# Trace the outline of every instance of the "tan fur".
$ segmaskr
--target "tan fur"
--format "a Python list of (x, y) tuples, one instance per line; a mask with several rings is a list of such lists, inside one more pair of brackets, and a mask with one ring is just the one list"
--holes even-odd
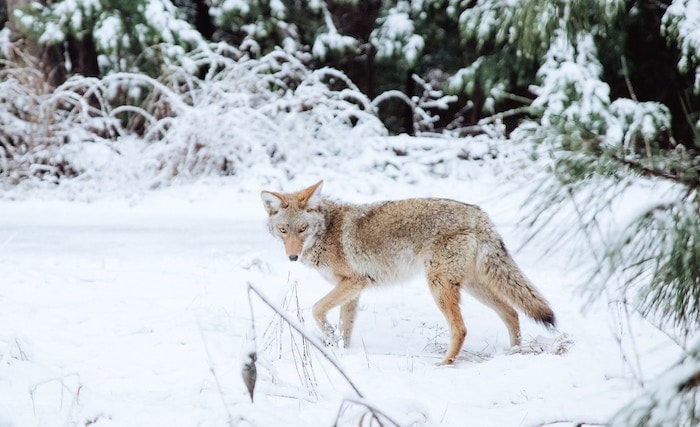
[(380, 202), (360, 205), (337, 202), (320, 196), (322, 181), (297, 193), (261, 192), (263, 203), (269, 215), (268, 224), (271, 233), (282, 240), (290, 260), (298, 259), (317, 270), (336, 286), (313, 306), (313, 315), (329, 343), (334, 330), (327, 320), (327, 312), (340, 305), (340, 323), (343, 341), (348, 346), (354, 324), (360, 292), (368, 286), (402, 281), (423, 270), (436, 303), (448, 322), (451, 339), (443, 364), (453, 364), (460, 351), (467, 333), (460, 309), (461, 289), (466, 290), (481, 302), (495, 310), (507, 326), (512, 347), (520, 344), (520, 331), (518, 315), (513, 306), (517, 307), (536, 320), (554, 327), (554, 314), (547, 302), (517, 267), (486, 214), (478, 207), (451, 200), (430, 198)]

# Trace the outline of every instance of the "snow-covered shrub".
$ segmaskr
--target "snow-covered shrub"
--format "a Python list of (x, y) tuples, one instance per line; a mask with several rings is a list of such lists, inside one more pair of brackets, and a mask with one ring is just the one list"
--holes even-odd
[[(394, 101), (399, 101), (399, 104), (403, 104), (411, 110), (412, 134), (419, 135), (422, 133), (431, 133), (435, 132), (435, 124), (440, 119), (439, 115), (432, 113), (435, 111), (445, 110), (449, 109), (451, 103), (457, 101), (457, 96), (453, 95), (445, 95), (442, 90), (435, 89), (432, 84), (422, 79), (414, 73), (411, 77), (416, 87), (422, 89), (421, 94), (410, 97), (400, 91), (394, 90), (387, 91), (379, 95), (372, 101), (372, 105), (379, 111), (385, 103), (389, 104), (388, 108), (396, 107)], [(486, 125), (479, 129), (480, 132), (500, 137), (503, 133), (494, 132), (494, 127)], [(449, 125), (445, 132), (446, 134), (450, 129)]]
[[(333, 155), (351, 134), (354, 138), (386, 134), (385, 129), (376, 116), (370, 102), (345, 75), (334, 69), (310, 70), (289, 53), (278, 50), (257, 59), (236, 60), (210, 51), (199, 51), (192, 54), (198, 64), (212, 71), (201, 80), (188, 77), (193, 85), (182, 95), (192, 99), (178, 116), (169, 124), (155, 155), (162, 170), (161, 179), (183, 174), (237, 174), (253, 166), (274, 165), (316, 156)], [(167, 79), (177, 80), (188, 76), (187, 71), (174, 64)]]
[(63, 176), (74, 176), (80, 173), (63, 155), (62, 148), (68, 144), (80, 141), (96, 142), (116, 137), (120, 131), (120, 123), (106, 114), (106, 104), (100, 93), (91, 91), (84, 91), (74, 85), (77, 79), (71, 79), (64, 85), (54, 90), (47, 85), (41, 73), (31, 66), (23, 66), (4, 60), (0, 69), (0, 177), (16, 182), (28, 178), (39, 178), (43, 180), (54, 181)]
[[(280, 171), (312, 163), (314, 158), (332, 157), (350, 145), (357, 153), (362, 151), (361, 137), (386, 135), (386, 130), (374, 113), (376, 108), (342, 72), (327, 68), (312, 70), (290, 54), (278, 49), (258, 59), (249, 59), (224, 43), (196, 50), (174, 62), (163, 64), (163, 74), (157, 79), (135, 73), (112, 73), (101, 79), (75, 76), (54, 90), (45, 85), (38, 72), (19, 68), (5, 68), (0, 86), (0, 148), (1, 172), (17, 181), (29, 176), (42, 177), (76, 176), (86, 171), (80, 168), (94, 163), (85, 160), (84, 151), (74, 149), (73, 142), (99, 142), (110, 148), (115, 161), (99, 161), (99, 168), (109, 169), (125, 153), (141, 152), (133, 161), (130, 171), (155, 185), (179, 176), (210, 174), (240, 174), (252, 167), (268, 167)], [(145, 143), (135, 143), (135, 136)]]
[(576, 47), (572, 46), (567, 37), (562, 33), (553, 44), (543, 64), (538, 71), (538, 76), (542, 83), (539, 87), (530, 88), (537, 96), (530, 106), (533, 110), (541, 112), (541, 119), (535, 131), (543, 140), (556, 139), (556, 144), (568, 149), (580, 148), (578, 144), (596, 144), (601, 135), (605, 133), (610, 100), (609, 95), (609, 87), (599, 79), (602, 69), (596, 57), (596, 50), (590, 36), (579, 39)]

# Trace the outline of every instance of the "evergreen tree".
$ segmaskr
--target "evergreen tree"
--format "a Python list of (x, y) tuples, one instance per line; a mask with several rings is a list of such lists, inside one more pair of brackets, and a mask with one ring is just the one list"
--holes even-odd
[(546, 54), (561, 33), (566, 37), (575, 37), (580, 33), (591, 34), (613, 51), (617, 51), (619, 13), (625, 1), (619, 0), (566, 1), (550, 0), (518, 0), (510, 2), (501, 2), (489, 0), (477, 0), (470, 7), (463, 10), (459, 16), (459, 23), (463, 40), (475, 48), (479, 56), (472, 63), (458, 71), (451, 80), (451, 90), (471, 93), (482, 89), (486, 98), (484, 108), (488, 111), (493, 111), (497, 103), (527, 92), (527, 87), (536, 81), (536, 74)]
[[(396, 132), (412, 132), (415, 118), (411, 99), (424, 97), (427, 92), (434, 98), (441, 98), (446, 77), (474, 58), (462, 47), (458, 33), (458, 20), (460, 12), (466, 8), (469, 0), (340, 0), (330, 1), (308, 0), (297, 1), (279, 0), (258, 0), (247, 2), (233, 2), (214, 0), (211, 11), (217, 26), (216, 39), (225, 40), (255, 55), (264, 54), (277, 47), (296, 54), (299, 58), (318, 67), (328, 66), (344, 71), (363, 92), (372, 98), (388, 91), (399, 91), (403, 97), (385, 97), (380, 107), (386, 114), (386, 122)], [(431, 113), (439, 113), (445, 109), (441, 103), (441, 109), (435, 108)], [(450, 121), (449, 117), (439, 127)]]
[(230, 43), (255, 56), (263, 55), (276, 48), (281, 48), (287, 52), (294, 53), (298, 58), (319, 68), (329, 66), (344, 71), (364, 93), (372, 95), (374, 91), (374, 70), (371, 53), (368, 49), (369, 36), (374, 27), (381, 0), (342, 0), (338, 1), (300, 0), (256, 0), (245, 2), (233, 2), (222, 0), (213, 0), (211, 12), (218, 27), (216, 38)]
[(61, 83), (67, 73), (76, 72), (90, 77), (121, 71), (141, 71), (154, 75), (158, 74), (158, 65), (162, 58), (180, 56), (186, 51), (202, 45), (204, 38), (180, 17), (180, 11), (168, 0), (77, 0), (69, 1), (32, 2), (29, 6), (14, 9), (17, 25), (35, 41), (48, 48), (52, 56), (47, 65), (63, 76), (51, 79), (54, 84)]
[(595, 56), (600, 69), (594, 78), (608, 86), (610, 105), (619, 98), (662, 103), (671, 112), (669, 138), (659, 143), (666, 149), (677, 143), (693, 148), (700, 101), (697, 90), (696, 46), (690, 36), (697, 26), (694, 0), (657, 2), (612, 0), (518, 0), (505, 2), (490, 0), (264, 0), (239, 1), (217, 0), (46, 0), (39, 2), (16, 0), (11, 4), (33, 4), (21, 8), (19, 17), (25, 30), (45, 48), (42, 55), (47, 75), (53, 73), (53, 82), (60, 82), (68, 74), (100, 75), (119, 70), (140, 70), (156, 75), (159, 59), (178, 55), (207, 41), (223, 41), (257, 58), (280, 47), (314, 68), (331, 67), (343, 70), (365, 94), (372, 98), (388, 91), (401, 91), (402, 97), (384, 97), (381, 106), (396, 132), (413, 132), (416, 118), (414, 104), (427, 96), (439, 100), (445, 90), (460, 97), (453, 103), (435, 103), (431, 112), (442, 116), (433, 128), (474, 124), (487, 115), (506, 111), (508, 130), (513, 130), (524, 116), (536, 117), (542, 112), (540, 108), (527, 108), (538, 95), (529, 89), (544, 77), (541, 68), (552, 45), (565, 36), (575, 49), (578, 37), (590, 37), (595, 47)]
[[(322, 2), (311, 2), (304, 0), (297, 2), (287, 2), (279, 0), (254, 0), (243, 2), (220, 0), (212, 0), (210, 12), (217, 27), (215, 34), (216, 38), (243, 49), (256, 56), (266, 54), (277, 47), (281, 47), (288, 52), (296, 52), (302, 50), (309, 40), (309, 33), (314, 34), (317, 30), (322, 18)], [(307, 24), (300, 27), (300, 23)]]
[[(398, 90), (414, 101), (423, 98), (424, 104), (429, 104), (436, 98), (441, 98), (445, 90), (447, 77), (475, 58), (469, 54), (474, 51), (463, 48), (460, 38), (454, 36), (459, 33), (458, 22), (459, 13), (464, 10), (469, 2), (464, 0), (399, 0), (384, 2), (375, 30), (371, 34), (370, 41), (375, 59), (378, 92)], [(413, 107), (398, 99), (387, 104), (386, 109), (391, 112), (404, 111), (401, 117), (392, 117), (396, 123), (391, 127), (393, 131), (413, 133), (417, 125)], [(459, 101), (454, 99), (449, 103), (436, 103), (442, 107), (431, 109), (433, 115), (442, 115), (441, 121), (430, 125), (439, 128), (443, 128), (455, 120), (453, 116), (466, 102), (465, 98)]]
[[(673, 135), (672, 116), (680, 113), (661, 103), (612, 96), (611, 86), (603, 80), (606, 73), (603, 61), (610, 56), (601, 43), (602, 26), (571, 26), (577, 15), (564, 13), (565, 21), (558, 24), (547, 41), (544, 58), (536, 72), (538, 83), (530, 88), (536, 96), (529, 108), (532, 117), (518, 126), (513, 135), (514, 139), (533, 141), (536, 155), (545, 158), (549, 173), (531, 200), (533, 225), (546, 223), (558, 211), (567, 207), (577, 213), (580, 227), (589, 238), (594, 252), (601, 253), (593, 277), (586, 281), (586, 287), (595, 297), (605, 295), (620, 303), (629, 304), (651, 322), (677, 338), (686, 355), (640, 396), (620, 411), (612, 422), (617, 425), (697, 425), (700, 421), (699, 391), (700, 363), (697, 338), (700, 322), (700, 164), (697, 111), (689, 111), (684, 114), (694, 130), (689, 140), (678, 141)], [(700, 45), (696, 22), (700, 3), (696, 0), (676, 0), (663, 15), (661, 31), (671, 44), (682, 47), (676, 75), (667, 78), (697, 79), (699, 57), (694, 47)], [(643, 180), (666, 190), (664, 199), (645, 207), (623, 229), (609, 235), (601, 231), (600, 223), (608, 210), (625, 191)], [(699, 93), (696, 87), (684, 95), (694, 103)], [(537, 30), (536, 40), (542, 40), (542, 34)], [(626, 76), (632, 89), (631, 77)], [(510, 87), (504, 79), (503, 87)]]

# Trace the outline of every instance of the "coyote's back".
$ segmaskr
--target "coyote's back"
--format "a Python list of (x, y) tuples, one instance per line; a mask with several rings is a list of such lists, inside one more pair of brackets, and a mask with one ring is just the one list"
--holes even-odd
[(462, 289), (466, 290), (481, 302), (495, 310), (507, 326), (512, 347), (521, 344), (517, 307), (534, 319), (551, 326), (555, 324), (554, 314), (546, 301), (518, 268), (486, 214), (479, 207), (451, 200), (430, 198), (389, 201), (363, 205), (340, 203), (321, 197), (321, 182), (296, 193), (262, 192), (263, 202), (269, 215), (268, 224), (271, 233), (283, 241), (290, 260), (301, 259), (335, 284), (334, 288), (313, 306), (313, 314), (328, 342), (332, 341), (333, 329), (325, 318), (332, 307), (341, 306), (340, 321), (343, 341), (348, 345), (357, 310), (359, 294), (366, 286), (401, 281), (422, 268), (425, 273), (432, 295), (450, 325), (451, 340), (443, 364), (453, 363), (462, 346), (466, 332), (459, 305)]

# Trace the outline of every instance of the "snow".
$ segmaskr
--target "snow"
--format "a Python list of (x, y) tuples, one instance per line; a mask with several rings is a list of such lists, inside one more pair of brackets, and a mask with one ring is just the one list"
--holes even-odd
[[(610, 87), (599, 79), (603, 69), (598, 59), (592, 33), (579, 35), (573, 44), (565, 34), (560, 32), (552, 44), (537, 74), (541, 82), (541, 86), (531, 86), (530, 90), (538, 97), (532, 102), (531, 107), (543, 111), (540, 121), (543, 126), (539, 129), (537, 138), (545, 140), (587, 140), (597, 145), (599, 140), (611, 146), (619, 146), (630, 147), (641, 141), (648, 143), (670, 128), (671, 116), (667, 107), (657, 102), (639, 102), (624, 98), (620, 98), (610, 102)], [(525, 121), (514, 133), (522, 132), (521, 138), (525, 139), (530, 125)]]
[[(564, 215), (544, 226), (538, 239), (521, 249), (526, 238), (523, 203), (540, 200), (533, 196), (545, 159), (521, 169), (516, 158), (528, 157), (511, 142), (485, 137), (390, 137), (375, 115), (377, 100), (368, 100), (342, 73), (330, 69), (308, 70), (293, 56), (276, 51), (259, 60), (234, 61), (203, 47), (170, 67), (161, 81), (129, 73), (113, 73), (99, 81), (70, 79), (51, 96), (38, 97), (43, 114), (63, 99), (76, 106), (68, 117), (59, 117), (52, 132), (67, 138), (49, 155), (80, 173), (76, 179), (43, 178), (39, 173), (2, 177), (0, 203), (0, 425), (334, 425), (367, 425), (367, 406), (402, 425), (492, 426), (533, 425), (558, 421), (605, 423), (682, 353), (672, 340), (620, 303), (615, 282), (589, 283), (589, 291), (600, 293), (597, 303), (579, 285), (589, 278), (599, 255), (590, 252), (591, 243), (569, 231), (577, 217)], [(330, 288), (318, 274), (286, 259), (282, 245), (267, 234), (259, 190), (295, 190), (323, 178), (328, 195), (356, 203), (408, 197), (446, 197), (478, 204), (488, 212), (520, 266), (552, 304), (559, 321), (559, 330), (549, 331), (523, 317), (523, 345), (519, 351), (509, 350), (507, 329), (493, 312), (466, 295), (462, 307), (469, 334), (456, 366), (438, 367), (448, 340), (446, 325), (421, 277), (400, 286), (369, 290), (362, 296), (353, 345), (328, 349), (344, 376), (309, 341), (305, 341), (247, 289), (250, 283), (318, 338), (309, 310)], [(669, 118), (657, 103), (610, 103), (608, 86), (601, 85), (591, 39), (580, 38), (574, 47), (560, 39), (540, 72), (543, 82), (534, 105), (546, 108), (545, 124), (580, 120), (612, 126), (608, 144), (649, 137)], [(619, 233), (634, 218), (664, 197), (668, 188), (648, 182), (633, 189), (605, 214), (604, 232)], [(88, 110), (81, 94), (114, 95), (125, 89), (136, 98), (141, 91), (152, 94), (155, 106), (106, 105), (101, 112)], [(422, 48), (406, 13), (395, 13), (386, 34), (409, 44), (387, 45), (406, 54)], [(338, 33), (325, 9), (328, 26), (313, 51), (319, 57), (357, 42)], [(0, 88), (6, 90), (11, 120), (35, 98), (13, 91), (20, 85), (9, 78)], [(142, 139), (120, 128), (114, 117), (126, 111), (142, 116), (148, 125)], [(257, 384), (253, 403), (240, 375), (252, 349), (257, 352)], [(159, 19), (171, 2), (150, 2), (149, 17), (183, 39), (180, 22)], [(99, 23), (96, 38), (103, 44), (122, 22), (109, 17)], [(452, 84), (471, 84), (475, 65), (458, 73)], [(213, 65), (205, 79), (196, 79), (190, 72), (203, 64)], [(29, 123), (20, 120), (10, 130), (22, 141)], [(247, 7), (248, 3), (227, 1), (219, 7)], [(589, 216), (601, 207), (585, 205)], [(99, 139), (91, 128), (108, 134)]]
[(118, 35), (123, 33), (123, 27), (122, 22), (117, 16), (110, 15), (99, 21), (99, 22), (95, 29), (94, 34), (96, 41), (103, 49), (116, 51), (119, 44)]
[(679, 60), (678, 65), (679, 70), (692, 74), (692, 68), (694, 65), (695, 88), (696, 92), (700, 90), (700, 67), (693, 58), (696, 58), (700, 52), (700, 1), (696, 0), (674, 0), (666, 10), (662, 18), (662, 25), (661, 29), (668, 39), (678, 43), (682, 54)]
[[(697, 414), (700, 409), (700, 401), (692, 387), (688, 387), (689, 379), (698, 377), (698, 357), (700, 353), (700, 342), (695, 342), (679, 363), (671, 368), (655, 382), (651, 388), (616, 414), (612, 421), (611, 425), (619, 425), (642, 424), (652, 426), (661, 426), (668, 425), (669, 421), (676, 419), (683, 414)], [(684, 390), (683, 394), (679, 396), (680, 390)]]
[(61, 41), (66, 37), (60, 26), (55, 23), (51, 22), (47, 22), (45, 28), (44, 32), (37, 42), (42, 43), (46, 43), (57, 42)]
[[(332, 425), (339, 415), (339, 425), (358, 425), (366, 409), (356, 402), (369, 404), (403, 425), (528, 426), (563, 420), (603, 423), (640, 391), (640, 382), (661, 372), (681, 354), (669, 338), (635, 315), (617, 317), (604, 301), (582, 309), (586, 300), (577, 287), (594, 262), (575, 248), (576, 242), (560, 242), (559, 249), (545, 256), (549, 244), (544, 238), (518, 251), (526, 232), (517, 225), (534, 184), (515, 179), (508, 159), (443, 161), (463, 149), (486, 154), (489, 142), (464, 139), (445, 140), (402, 136), (370, 138), (342, 151), (343, 163), (324, 152), (325, 163), (296, 156), (297, 173), (275, 172), (269, 164), (245, 169), (245, 176), (190, 178), (153, 190), (120, 178), (128, 169), (128, 158), (112, 169), (106, 167), (107, 153), (97, 149), (83, 151), (85, 165), (103, 165), (107, 177), (68, 181), (54, 188), (18, 188), (0, 197), (0, 425), (225, 425), (291, 426)], [(328, 348), (365, 399), (359, 399), (347, 382), (316, 350), (307, 347), (259, 298), (251, 297), (257, 340), (251, 344), (248, 281), (304, 325), (312, 336), (319, 336), (309, 309), (330, 287), (317, 273), (286, 259), (282, 245), (267, 234), (259, 190), (295, 190), (324, 177), (324, 193), (353, 203), (416, 196), (449, 197), (482, 206), (489, 214), (520, 266), (550, 301), (560, 322), (558, 331), (549, 331), (522, 316), (523, 351), (510, 352), (506, 328), (493, 312), (465, 294), (463, 312), (469, 333), (456, 366), (438, 367), (448, 341), (446, 325), (421, 277), (401, 286), (369, 290), (362, 295), (353, 344), (348, 349)], [(257, 348), (257, 385), (252, 403), (240, 374), (252, 344)], [(640, 208), (633, 203), (619, 207), (621, 217), (630, 217)], [(392, 157), (387, 152), (402, 149), (406, 155)]]
[(7, 27), (3, 27), (5, 28), (0, 29), (0, 55), (6, 58), (10, 56), (11, 42), (11, 30)]
[(347, 51), (355, 49), (358, 45), (358, 40), (350, 36), (339, 33), (333, 21), (330, 13), (326, 7), (323, 11), (324, 14), (325, 31), (317, 34), (312, 47), (312, 52), (313, 56), (322, 60), (326, 58), (329, 54), (341, 54)]
[(425, 43), (422, 37), (414, 33), (414, 24), (409, 16), (408, 12), (400, 10), (404, 4), (400, 3), (397, 7), (390, 10), (389, 14), (385, 17), (381, 25), (373, 31), (369, 41), (375, 46), (377, 59), (390, 60), (393, 58), (399, 58), (405, 61), (411, 66), (417, 62), (422, 52)]
[(249, 2), (240, 0), (225, 0), (216, 8), (220, 13), (223, 11), (229, 12), (232, 11), (236, 11), (242, 15), (246, 15), (250, 13), (250, 7)]

